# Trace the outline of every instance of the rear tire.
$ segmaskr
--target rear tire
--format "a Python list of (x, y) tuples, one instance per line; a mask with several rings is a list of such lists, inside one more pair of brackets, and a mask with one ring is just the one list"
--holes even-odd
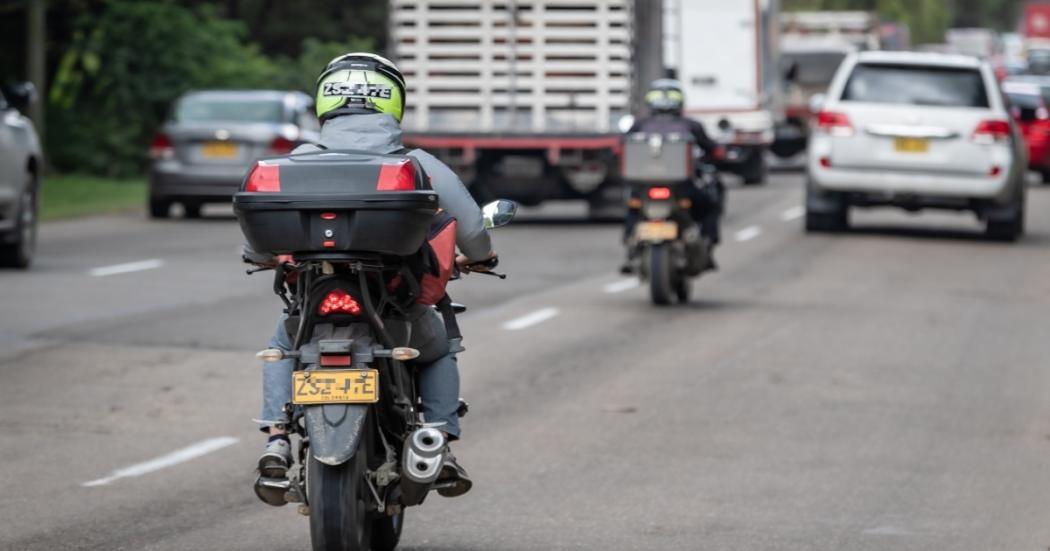
[(1009, 219), (1001, 220), (990, 220), (986, 222), (985, 234), (988, 238), (996, 241), (1009, 242), (1015, 242), (1024, 234), (1025, 228), (1025, 218), (1024, 214), (1025, 206), (1023, 202), (1017, 208), (1017, 212), (1015, 216)]
[(670, 250), (668, 244), (658, 244), (650, 247), (648, 252), (650, 261), (649, 272), (650, 289), (652, 302), (657, 305), (671, 305), (673, 292), (672, 277), (672, 270)]
[(404, 522), (404, 512), (393, 516), (383, 516), (375, 519), (372, 524), (371, 547), (372, 551), (393, 551), (398, 546)]
[(30, 172), (27, 176), (27, 181), (21, 195), (18, 211), (16, 212), (17, 222), (11, 236), (12, 241), (0, 246), (0, 266), (24, 269), (29, 267), (32, 262), (35, 252), (37, 237), (38, 193), (35, 176)]
[(836, 232), (845, 231), (849, 226), (848, 213), (849, 215), (848, 207), (842, 207), (840, 210), (828, 212), (816, 212), (807, 210), (805, 216), (805, 227), (806, 231), (811, 233), (822, 232)]
[(185, 202), (181, 205), (183, 205), (184, 218), (189, 219), (199, 219), (201, 216), (202, 204), (198, 203), (193, 203)]
[(168, 200), (157, 198), (151, 196), (148, 201), (149, 216), (153, 219), (164, 219), (169, 218), (172, 202)]
[(760, 149), (756, 149), (753, 153), (753, 157), (748, 162), (746, 167), (741, 174), (744, 185), (760, 185), (765, 183), (768, 175), (768, 169), (764, 155), (764, 151)]
[[(368, 457), (371, 452), (371, 428), (367, 428), (360, 441), (353, 457), (341, 465), (331, 466), (321, 463), (310, 453), (308, 461), (307, 489), (310, 506), (310, 528), (313, 551), (368, 551), (371, 547), (372, 530), (374, 525), (369, 509), (371, 500), (370, 491), (365, 480), (368, 468)], [(365, 427), (372, 427), (371, 421), (366, 420)]]

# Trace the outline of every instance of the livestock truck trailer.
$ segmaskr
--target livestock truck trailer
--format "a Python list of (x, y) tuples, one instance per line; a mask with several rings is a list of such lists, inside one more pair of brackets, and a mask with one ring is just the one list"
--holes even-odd
[(616, 215), (623, 207), (622, 187), (618, 178), (621, 137), (616, 123), (631, 111), (633, 26), (633, 0), (390, 0), (390, 53), (406, 76), (409, 101), (404, 119), (405, 141), (407, 146), (424, 148), (453, 168), (478, 199), (505, 197), (530, 206), (550, 199), (583, 199), (589, 202), (593, 216)]

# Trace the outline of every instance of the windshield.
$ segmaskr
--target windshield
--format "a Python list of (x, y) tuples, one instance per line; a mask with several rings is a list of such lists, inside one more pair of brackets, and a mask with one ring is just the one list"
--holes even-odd
[(189, 97), (179, 102), (175, 110), (174, 117), (174, 122), (208, 122), (212, 121), (227, 122), (259, 123), (266, 122), (283, 122), (284, 116), (284, 107), (281, 101), (270, 99), (263, 100), (231, 98), (227, 99)]
[(842, 96), (842, 101), (934, 106), (988, 108), (989, 102), (981, 74), (977, 69), (904, 65), (858, 64), (850, 77)]
[(1008, 93), (1007, 95), (1011, 105), (1021, 108), (1028, 109), (1036, 109), (1042, 106), (1041, 97), (1035, 94), (1015, 93)]
[(786, 53), (781, 55), (786, 68), (796, 66), (795, 82), (804, 85), (825, 85), (830, 84), (837, 69), (847, 54), (840, 52), (810, 52), (806, 53)]

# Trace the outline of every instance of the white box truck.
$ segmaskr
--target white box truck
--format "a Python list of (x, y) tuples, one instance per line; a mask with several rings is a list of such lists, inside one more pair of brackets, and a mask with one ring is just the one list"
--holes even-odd
[(764, 182), (766, 174), (765, 153), (774, 140), (776, 125), (784, 119), (781, 98), (781, 78), (777, 55), (779, 28), (779, 0), (664, 0), (673, 3), (665, 20), (665, 32), (677, 38), (665, 48), (665, 58), (685, 87), (687, 115), (702, 122), (710, 137), (730, 146), (731, 158), (722, 168), (740, 174), (749, 185)]
[(390, 53), (405, 75), (408, 85), (408, 106), (403, 123), (406, 146), (425, 148), (451, 166), (479, 199), (501, 196), (532, 206), (548, 199), (588, 199), (592, 206), (622, 208), (622, 194), (617, 177), (620, 140), (616, 122), (630, 110), (632, 74), (633, 6), (632, 0), (390, 0)]

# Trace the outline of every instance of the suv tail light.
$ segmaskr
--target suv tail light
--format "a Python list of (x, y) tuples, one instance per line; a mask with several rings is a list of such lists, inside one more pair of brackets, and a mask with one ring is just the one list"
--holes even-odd
[(413, 163), (410, 160), (406, 159), (398, 162), (386, 163), (381, 166), (377, 184), (377, 191), (413, 191), (416, 189), (415, 182), (415, 171)]
[(841, 112), (827, 111), (822, 111), (817, 114), (817, 129), (833, 136), (846, 137), (854, 135), (854, 129), (847, 115)]
[(342, 289), (333, 289), (325, 298), (318, 307), (318, 314), (322, 316), (326, 316), (330, 314), (344, 314), (359, 315), (362, 311), (360, 304), (346, 291)]
[(252, 169), (248, 176), (245, 186), (245, 192), (281, 192), (280, 179), (280, 165), (270, 164), (260, 160)]
[(158, 133), (152, 140), (149, 150), (150, 157), (154, 159), (171, 159), (174, 155), (174, 149), (173, 144), (169, 136), (163, 133)]
[(278, 136), (270, 143), (269, 148), (270, 152), (276, 155), (285, 155), (290, 153), (294, 150), (296, 146), (295, 142), (282, 136)]
[(973, 142), (984, 145), (990, 145), (1008, 140), (1010, 136), (1010, 126), (1008, 121), (1002, 120), (984, 120), (979, 123), (972, 137)]

